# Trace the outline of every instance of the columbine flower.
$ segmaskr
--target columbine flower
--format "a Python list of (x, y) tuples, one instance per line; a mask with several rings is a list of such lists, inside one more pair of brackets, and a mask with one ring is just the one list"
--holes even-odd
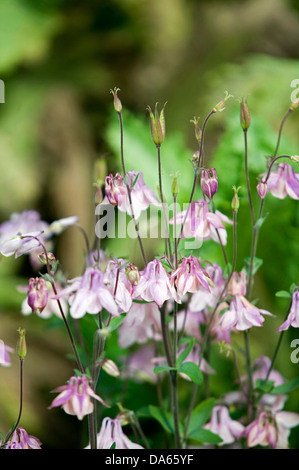
[(209, 275), (206, 270), (202, 268), (198, 259), (191, 255), (187, 258), (183, 258), (182, 262), (176, 271), (175, 270), (171, 276), (172, 285), (175, 285), (178, 291), (181, 295), (185, 295), (188, 292), (193, 293), (198, 291), (201, 286), (210, 292), (210, 285), (213, 285)]
[(9, 367), (11, 364), (11, 360), (9, 354), (13, 352), (14, 350), (3, 342), (4, 341), (0, 340), (0, 365), (5, 367)]
[(290, 311), (288, 316), (286, 320), (277, 330), (278, 331), (286, 330), (291, 326), (297, 328), (299, 327), (299, 291), (294, 291), (292, 295), (292, 301)]
[[(299, 200), (299, 173), (295, 172), (290, 164), (286, 163), (282, 163), (278, 165), (277, 171), (271, 171), (270, 175), (267, 182), (268, 191), (272, 193), (272, 195), (280, 199), (283, 199), (288, 196), (294, 199)], [(265, 179), (266, 173), (260, 175)]]
[(97, 314), (104, 308), (113, 315), (119, 316), (118, 307), (113, 296), (108, 289), (104, 282), (104, 275), (99, 269), (90, 267), (86, 269), (82, 277), (77, 277), (70, 281), (70, 285), (61, 291), (57, 296), (53, 297), (55, 300), (65, 296), (69, 296), (68, 301), (71, 307), (70, 309), (70, 313), (73, 318), (82, 318), (86, 313), (93, 314)]
[(136, 299), (140, 298), (148, 302), (155, 301), (160, 308), (166, 300), (173, 298), (178, 302), (181, 303), (175, 290), (170, 281), (170, 277), (160, 261), (156, 259), (148, 263), (144, 271), (140, 272), (140, 280), (137, 285), (133, 289), (133, 298)]
[(23, 427), (17, 427), (14, 432), (11, 438), (8, 442), (5, 447), (5, 449), (31, 449), (33, 450), (37, 449), (41, 449), (41, 441), (37, 438), (34, 436), (28, 434)]
[[(217, 210), (213, 213), (208, 210), (208, 203), (203, 199), (192, 202), (186, 218), (187, 209), (176, 215), (176, 224), (181, 225), (184, 223), (182, 234), (182, 238), (189, 238), (193, 237), (202, 241), (212, 239), (219, 244), (219, 236), (224, 246), (227, 242), (227, 234), (223, 223), (232, 223), (226, 216)], [(169, 224), (175, 224), (174, 219), (170, 219)]]
[[(97, 449), (110, 449), (114, 445), (116, 449), (142, 449), (144, 448), (140, 445), (132, 442), (124, 433), (119, 419), (112, 419), (108, 417), (103, 419), (100, 431), (97, 436)], [(86, 449), (90, 449), (89, 445)]]
[(268, 315), (272, 316), (272, 314), (265, 310), (258, 308), (249, 302), (244, 296), (240, 295), (236, 295), (230, 303), (230, 308), (222, 316), (219, 321), (219, 325), (224, 329), (230, 329), (235, 328), (241, 331), (251, 328), (253, 326), (262, 326), (264, 319), (261, 314)]
[[(126, 173), (127, 184), (131, 192), (132, 205), (135, 218), (138, 219), (142, 211), (147, 209), (150, 204), (159, 205), (158, 199), (152, 190), (145, 184), (142, 172), (133, 170)], [(133, 215), (127, 188), (123, 177), (117, 173), (116, 176), (110, 175), (105, 178), (105, 191), (107, 200), (114, 206), (117, 206), (120, 211), (126, 212), (131, 216)], [(105, 198), (102, 204), (106, 203)]]
[[(52, 293), (52, 287), (50, 283), (46, 282), (47, 287), (48, 291), (48, 299), (46, 305), (42, 311), (36, 310), (34, 313), (41, 318), (46, 319), (50, 318), (54, 313), (57, 317), (61, 318), (61, 312), (56, 299), (51, 298), (50, 293)], [(28, 295), (22, 303), (21, 308), (21, 313), (24, 315), (28, 315), (32, 314), (32, 310), (28, 303)], [(62, 308), (64, 315), (66, 316), (68, 312), (68, 308), (66, 299), (60, 297), (60, 304)], [(56, 281), (56, 289), (58, 294), (62, 293), (62, 288), (60, 284)], [(28, 292), (28, 288), (21, 286), (17, 288), (21, 292)]]
[(247, 438), (247, 444), (249, 447), (262, 446), (269, 446), (275, 449), (275, 448), (288, 449), (288, 440), (290, 432), (290, 429), (299, 425), (299, 414), (293, 412), (279, 411), (277, 413), (273, 413), (265, 411), (261, 411), (256, 419), (246, 427), (242, 435)]
[(39, 247), (40, 247), (40, 243), (39, 239), (43, 233), (42, 231), (34, 231), (36, 232), (23, 233), (19, 233), (9, 239), (3, 241), (0, 245), (0, 252), (3, 256), (8, 257), (15, 255), (15, 259), (20, 256), (31, 252)]
[(218, 189), (218, 180), (217, 173), (214, 167), (211, 169), (202, 169), (201, 174), (201, 187), (203, 194), (211, 200)]
[(246, 295), (247, 285), (247, 277), (245, 271), (242, 271), (239, 273), (235, 271), (232, 275), (228, 286), (228, 293), (233, 296), (239, 295), (244, 296)]
[(161, 335), (160, 332), (160, 316), (158, 306), (154, 303), (136, 303), (134, 302), (131, 307), (121, 325), (119, 329), (118, 341), (121, 348), (126, 348), (136, 343), (144, 343), (151, 339), (159, 340)]
[(47, 285), (46, 281), (42, 278), (29, 278), (28, 294), (27, 301), (34, 314), (37, 310), (40, 314), (47, 305), (48, 297), (48, 292)]
[(51, 223), (49, 227), (49, 231), (53, 234), (58, 235), (62, 233), (66, 228), (73, 226), (78, 222), (79, 218), (80, 217), (75, 216), (72, 216), (60, 219), (59, 219)]
[(68, 384), (56, 388), (53, 392), (60, 392), (58, 396), (54, 399), (49, 408), (57, 407), (61, 406), (67, 414), (76, 415), (79, 420), (83, 419), (85, 415), (92, 413), (94, 408), (91, 398), (98, 400), (103, 405), (107, 407), (108, 406), (101, 397), (96, 394), (89, 385), (87, 376), (74, 376), (69, 379)]
[(240, 438), (244, 430), (244, 426), (239, 422), (231, 418), (229, 414), (228, 408), (225, 406), (215, 406), (212, 411), (211, 419), (210, 422), (203, 426), (204, 429), (207, 429), (221, 437), (222, 441), (219, 445), (232, 444), (235, 440)]
[(130, 281), (127, 276), (124, 268), (125, 260), (121, 259), (116, 260), (112, 260), (108, 261), (105, 273), (104, 274), (104, 282), (112, 295), (114, 296), (115, 301), (119, 307), (120, 312), (128, 312), (132, 305), (132, 296), (131, 296), (133, 287)]

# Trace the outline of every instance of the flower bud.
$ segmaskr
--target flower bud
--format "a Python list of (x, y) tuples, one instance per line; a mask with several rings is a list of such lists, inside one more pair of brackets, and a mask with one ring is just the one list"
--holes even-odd
[(239, 201), (238, 192), (240, 188), (241, 187), (236, 188), (236, 186), (233, 186), (234, 194), (232, 201), (232, 208), (234, 211), (238, 211), (239, 207)]
[(299, 106), (299, 100), (295, 100), (297, 101), (294, 101), (290, 107), (290, 110), (293, 111)]
[(233, 96), (227, 93), (229, 92), (225, 91), (225, 96), (213, 109), (214, 112), (221, 112), (225, 109), (224, 105), (228, 99), (232, 97)]
[(268, 192), (268, 188), (267, 183), (263, 181), (259, 181), (257, 185), (257, 192), (260, 199), (264, 199), (266, 196)]
[(247, 130), (249, 128), (251, 120), (250, 115), (250, 113), (246, 98), (243, 98), (241, 102), (240, 103), (240, 117), (241, 125), (243, 130)]
[(215, 168), (211, 168), (213, 169), (203, 169), (201, 172), (201, 187), (203, 194), (209, 198), (211, 200), (214, 195), (217, 191), (218, 187), (218, 179), (217, 174)]
[(174, 198), (176, 198), (178, 194), (179, 191), (177, 179), (177, 176), (174, 176), (172, 186), (172, 194)]
[(165, 122), (164, 109), (166, 105), (166, 102), (164, 105), (159, 115), (157, 108), (157, 104), (156, 102), (155, 109), (155, 116), (153, 113), (149, 105), (147, 108), (149, 112), (151, 123), (151, 131), (152, 139), (156, 146), (160, 146), (163, 142), (165, 137)]
[(199, 126), (198, 123), (199, 118), (194, 117), (194, 119), (189, 122), (192, 122), (194, 124), (195, 128), (195, 136), (196, 140), (200, 143), (202, 136), (202, 131)]
[(125, 270), (128, 278), (132, 285), (133, 286), (137, 285), (139, 281), (140, 277), (138, 268), (132, 263), (129, 263)]
[(192, 155), (192, 162), (194, 170), (198, 167), (199, 157), (200, 153), (201, 152), (197, 151)]
[(43, 252), (38, 255), (38, 258), (41, 264), (46, 265), (48, 260), (49, 263), (52, 264), (56, 262), (56, 259), (53, 253), (49, 252), (47, 252), (47, 257), (46, 254)]
[(19, 328), (18, 330), (19, 334), (19, 338), (17, 346), (17, 353), (20, 359), (24, 359), (27, 353), (26, 343), (25, 336), (26, 331), (22, 328)]
[(114, 100), (114, 107), (116, 111), (116, 112), (121, 113), (122, 109), (122, 105), (120, 100), (117, 94), (118, 91), (120, 91), (120, 89), (116, 87), (112, 90), (111, 88), (110, 92), (113, 94)]
[(47, 304), (48, 296), (48, 292), (47, 285), (46, 281), (42, 278), (30, 278), (29, 281), (28, 293), (28, 297), (27, 301), (34, 314), (37, 310), (40, 314)]
[(123, 199), (123, 198), (127, 193), (126, 185), (125, 184), (122, 176), (118, 173), (114, 177), (111, 173), (110, 175), (105, 177), (105, 193), (109, 201), (113, 206), (117, 206), (119, 202), (119, 199)]
[(132, 411), (130, 410), (123, 409), (118, 413), (117, 418), (120, 422), (122, 426), (124, 426), (131, 423), (134, 415)]
[(110, 359), (105, 358), (102, 363), (102, 369), (109, 375), (113, 377), (117, 377), (121, 374), (120, 373), (119, 369), (115, 362)]

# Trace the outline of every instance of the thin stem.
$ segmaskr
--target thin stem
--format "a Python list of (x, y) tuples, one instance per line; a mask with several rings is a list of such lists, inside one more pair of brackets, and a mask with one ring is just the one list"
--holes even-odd
[(23, 405), (23, 367), (24, 359), (20, 358), (19, 360), (20, 366), (20, 401), (19, 412), (17, 420), (13, 428), (5, 439), (5, 441), (1, 446), (1, 448), (5, 448), (6, 443), (7, 443), (17, 428), (20, 422), (21, 417), (22, 413)]
[(250, 341), (249, 330), (245, 330), (244, 332), (245, 350), (246, 364), (248, 379), (248, 397), (247, 395), (248, 403), (248, 409), (249, 421), (251, 421), (254, 406), (253, 387), (251, 368), (251, 362), (250, 345)]
[(251, 215), (252, 223), (253, 227), (255, 224), (255, 217), (252, 199), (251, 192), (249, 175), (248, 164), (248, 152), (247, 133), (247, 129), (244, 129), (243, 133), (244, 135), (245, 158), (245, 171), (246, 181), (248, 196), (249, 203)]
[(276, 157), (279, 148), (280, 142), (281, 137), (284, 124), (287, 118), (292, 111), (292, 110), (290, 107), (285, 114), (281, 122), (278, 135), (278, 138), (275, 150), (273, 156)]
[(158, 158), (158, 166), (159, 186), (160, 198), (162, 205), (163, 214), (165, 229), (166, 230), (165, 235), (166, 241), (165, 239), (166, 256), (167, 254), (167, 248), (168, 250), (168, 255), (171, 261), (172, 261), (172, 251), (169, 232), (169, 223), (165, 206), (165, 202), (164, 197), (162, 185), (162, 178), (161, 157), (161, 145), (156, 145)]

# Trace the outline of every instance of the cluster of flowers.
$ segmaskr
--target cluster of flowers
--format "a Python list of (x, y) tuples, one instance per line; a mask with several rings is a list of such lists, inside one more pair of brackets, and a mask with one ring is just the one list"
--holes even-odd
[[(212, 342), (223, 342), (229, 346), (232, 334), (262, 326), (265, 320), (264, 316), (273, 316), (270, 312), (253, 305), (247, 297), (247, 279), (245, 271), (231, 273), (230, 277), (225, 276), (221, 267), (216, 263), (205, 262), (192, 255), (182, 257), (175, 267), (163, 257), (153, 259), (141, 270), (127, 260), (108, 257), (104, 251), (88, 253), (85, 269), (82, 275), (70, 280), (63, 286), (56, 284), (53, 292), (53, 283), (41, 276), (30, 278), (22, 310), (24, 314), (34, 313), (46, 319), (52, 314), (70, 316), (78, 320), (87, 314), (98, 315), (102, 310), (108, 313), (109, 318), (124, 316), (117, 333), (120, 347), (127, 348), (138, 343), (141, 347), (133, 352), (120, 374), (117, 364), (109, 360), (101, 365), (114, 377), (121, 375), (140, 380), (158, 381), (153, 368), (158, 364), (165, 364), (165, 357), (156, 357), (155, 341), (161, 341), (163, 334), (160, 313), (166, 305), (168, 313), (172, 311), (175, 302), (179, 307), (176, 326), (171, 320), (169, 326), (196, 340), (193, 348), (184, 360), (195, 362), (204, 374), (217, 373), (200, 354), (203, 340), (203, 331), (207, 331)], [(245, 437), (250, 448), (256, 445), (287, 448), (290, 429), (299, 424), (299, 414), (282, 411), (287, 396), (264, 394), (259, 402), (256, 417), (247, 425), (230, 417), (229, 405), (241, 406), (248, 397), (248, 376), (240, 378), (240, 391), (227, 394), (213, 410), (210, 421), (204, 426), (222, 439), (221, 445), (230, 445)], [(77, 217), (69, 217), (50, 224), (45, 223), (35, 211), (28, 211), (14, 216), (0, 227), (0, 253), (5, 256), (29, 254), (34, 266), (39, 267), (41, 262), (51, 267), (56, 260), (50, 251), (52, 237), (78, 222)], [(201, 169), (201, 186), (204, 198), (192, 201), (188, 210), (179, 213), (168, 223), (182, 226), (181, 238), (193, 237), (204, 241), (210, 239), (225, 246), (227, 242), (227, 233), (225, 225), (233, 223), (227, 216), (218, 211), (211, 210), (209, 203), (218, 189), (218, 179), (216, 169)], [(145, 184), (142, 172), (130, 171), (124, 176), (118, 174), (105, 177), (105, 196), (103, 203), (109, 203), (137, 220), (150, 204), (159, 205), (159, 201), (154, 192)], [(105, 408), (109, 406), (90, 385), (88, 375), (82, 374), (73, 376), (63, 385), (54, 390), (58, 395), (51, 404), (50, 408), (61, 406), (66, 413), (76, 416), (80, 420), (94, 411), (93, 400), (98, 400)], [(262, 174), (256, 190), (262, 200), (269, 193), (278, 198), (290, 197), (299, 200), (299, 176), (288, 163), (280, 163), (275, 171)], [(123, 433), (121, 419), (105, 417), (96, 441), (98, 448), (142, 448), (134, 443)], [(22, 428), (17, 427), (5, 448), (40, 448), (41, 443)], [(295, 289), (292, 295), (291, 308), (288, 317), (277, 330), (283, 331), (290, 327), (299, 327), (299, 291)], [(254, 365), (253, 382), (266, 377), (270, 367), (270, 359), (262, 355)], [(1, 340), (0, 345), (0, 365), (9, 367), (12, 349)], [(154, 135), (158, 146), (163, 136), (163, 120), (156, 115), (155, 122), (159, 124)], [(277, 371), (271, 370), (268, 378), (277, 386), (285, 380)], [(115, 106), (121, 109), (115, 92)], [(177, 352), (178, 357), (184, 349), (183, 345)], [(181, 377), (190, 380), (182, 372)]]

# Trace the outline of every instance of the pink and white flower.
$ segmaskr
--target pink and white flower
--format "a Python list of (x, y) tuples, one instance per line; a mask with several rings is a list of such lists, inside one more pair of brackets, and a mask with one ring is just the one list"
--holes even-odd
[[(134, 215), (137, 220), (140, 216), (142, 211), (146, 210), (151, 204), (158, 206), (160, 205), (158, 198), (152, 190), (145, 184), (142, 172), (131, 170), (126, 175), (127, 184), (131, 192), (131, 198)], [(120, 211), (126, 212), (132, 217), (132, 210), (127, 188), (123, 177), (118, 172), (115, 177), (111, 174), (105, 178), (105, 189), (106, 197), (110, 204), (117, 206)], [(105, 198), (103, 203), (106, 203)]]
[(213, 285), (209, 285), (210, 289), (208, 290), (202, 286), (200, 286), (197, 292), (193, 293), (189, 304), (189, 308), (191, 312), (198, 312), (208, 307), (210, 308), (214, 308), (219, 300), (221, 294), (224, 288), (226, 282), (223, 275), (223, 271), (221, 267), (216, 263), (206, 266), (206, 271), (212, 281)]
[(13, 433), (12, 437), (11, 438), (8, 442), (5, 447), (5, 449), (33, 449), (31, 450), (41, 449), (41, 441), (37, 438), (35, 436), (29, 435), (23, 427), (17, 427)]
[(264, 309), (260, 309), (255, 306), (248, 301), (243, 295), (236, 295), (230, 303), (230, 307), (221, 317), (219, 321), (219, 325), (224, 329), (232, 329), (234, 328), (240, 331), (246, 330), (254, 326), (262, 326), (264, 319), (262, 315), (268, 315), (272, 316), (272, 314)]
[[(280, 199), (283, 199), (288, 196), (295, 200), (299, 200), (299, 173), (295, 172), (290, 164), (286, 163), (282, 163), (278, 165), (278, 166), (276, 171), (271, 171), (269, 177), (267, 181), (267, 188), (270, 193), (274, 196)], [(263, 181), (266, 176), (266, 172), (261, 175)]]
[(228, 408), (225, 406), (215, 406), (212, 411), (210, 422), (203, 426), (203, 428), (209, 430), (214, 433), (218, 435), (223, 440), (219, 445), (233, 444), (232, 443), (241, 437), (244, 430), (244, 426), (239, 422), (231, 418), (229, 414)]
[(202, 169), (201, 172), (201, 181), (200, 181), (203, 194), (211, 200), (218, 189), (218, 180), (217, 173), (215, 168), (211, 168), (213, 169)]
[(133, 289), (133, 298), (138, 299), (140, 298), (148, 302), (156, 302), (160, 308), (166, 300), (175, 299), (179, 304), (181, 302), (174, 288), (171, 284), (170, 277), (160, 261), (155, 259), (148, 263), (144, 271), (140, 271), (140, 279), (137, 285)]
[(125, 269), (125, 260), (121, 259), (116, 260), (112, 260), (108, 261), (105, 273), (104, 274), (104, 282), (110, 292), (114, 297), (116, 303), (119, 307), (119, 311), (120, 313), (129, 311), (133, 303), (132, 298), (132, 292), (133, 288), (132, 284), (126, 274)]
[(86, 313), (93, 314), (98, 314), (103, 308), (113, 315), (119, 316), (119, 310), (114, 298), (104, 282), (104, 275), (99, 269), (90, 267), (85, 270), (83, 276), (75, 278), (68, 283), (70, 284), (56, 296), (52, 298), (57, 299), (68, 296), (68, 301), (70, 305), (70, 313), (73, 318), (82, 318)]
[(66, 385), (57, 387), (53, 392), (59, 392), (59, 395), (54, 399), (49, 408), (52, 408), (61, 406), (67, 414), (76, 415), (79, 420), (81, 420), (87, 415), (93, 412), (94, 406), (92, 402), (92, 398), (98, 401), (107, 408), (108, 406), (101, 397), (96, 394), (90, 386), (88, 382), (88, 378), (85, 376), (72, 376)]
[(171, 224), (183, 225), (184, 224), (182, 232), (182, 238), (191, 238), (193, 237), (199, 240), (203, 241), (211, 239), (218, 243), (219, 243), (219, 236), (223, 245), (226, 245), (227, 241), (227, 234), (224, 223), (232, 224), (228, 217), (216, 210), (215, 213), (209, 211), (207, 201), (201, 199), (192, 202), (187, 214), (187, 209), (181, 212), (176, 215), (176, 222), (173, 218), (168, 222)]
[[(60, 318), (62, 318), (60, 309), (58, 305), (57, 300), (52, 298), (53, 290), (50, 282), (47, 282), (48, 296), (47, 304), (42, 311), (36, 310), (35, 314), (41, 318), (45, 319), (49, 319), (53, 314)], [(28, 301), (28, 295), (24, 300), (21, 305), (21, 313), (24, 315), (28, 315), (32, 314), (32, 310), (29, 306)], [(68, 313), (68, 307), (66, 299), (62, 297), (59, 297), (61, 307), (65, 317)], [(56, 282), (56, 288), (58, 295), (62, 292), (62, 288), (60, 283)], [(22, 286), (17, 289), (21, 292), (27, 292), (27, 289)]]
[(48, 297), (48, 292), (46, 280), (42, 278), (30, 278), (29, 280), (28, 291), (27, 302), (33, 313), (37, 312), (41, 313), (47, 305)]
[(14, 349), (9, 346), (5, 344), (3, 340), (0, 340), (0, 365), (4, 367), (9, 367), (11, 364), (10, 353), (13, 353)]
[(289, 314), (287, 318), (277, 330), (277, 331), (281, 331), (286, 330), (291, 326), (297, 328), (299, 328), (299, 291), (297, 290), (293, 292), (291, 306)]
[(121, 325), (119, 329), (118, 341), (121, 348), (126, 348), (136, 343), (142, 344), (151, 339), (159, 340), (161, 337), (160, 316), (158, 307), (155, 302), (143, 303), (138, 303), (134, 302), (131, 307)]
[[(142, 446), (131, 441), (124, 433), (119, 419), (118, 418), (112, 419), (108, 417), (103, 419), (100, 431), (97, 436), (97, 449), (110, 449), (114, 444), (116, 449), (143, 449)], [(86, 449), (90, 449), (89, 445)]]
[(202, 268), (198, 259), (191, 255), (187, 258), (183, 258), (182, 262), (178, 268), (172, 273), (171, 278), (172, 285), (175, 285), (179, 294), (184, 295), (188, 292), (193, 293), (198, 291), (200, 287), (204, 287), (210, 293), (210, 285), (214, 285), (213, 284), (207, 271)]

